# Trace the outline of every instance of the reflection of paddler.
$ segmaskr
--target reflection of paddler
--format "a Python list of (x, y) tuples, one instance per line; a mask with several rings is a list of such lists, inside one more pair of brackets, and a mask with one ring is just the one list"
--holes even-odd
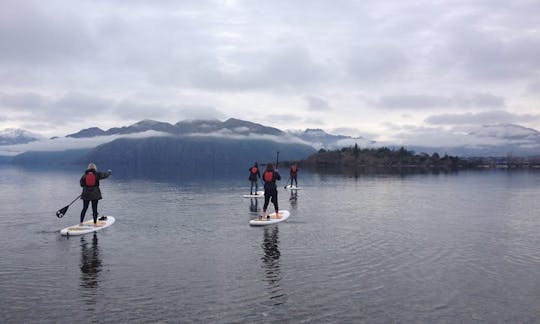
[(250, 212), (257, 213), (258, 211), (258, 199), (254, 198), (249, 199), (251, 200), (250, 208)]
[(279, 260), (280, 259), (279, 242), (278, 238), (279, 236), (279, 226), (264, 227), (264, 236), (262, 246), (264, 254), (261, 258), (264, 271), (264, 280), (268, 285), (269, 301), (274, 305), (281, 305), (287, 302), (287, 296), (281, 288), (280, 283), (282, 277)]
[(81, 286), (88, 288), (93, 288), (97, 287), (98, 281), (98, 273), (101, 271), (102, 261), (99, 255), (98, 240), (96, 233), (94, 232), (90, 248), (83, 235), (81, 238), (81, 263), (80, 267), (82, 275), (81, 277), (82, 279)]
[(262, 259), (264, 266), (266, 269), (267, 278), (270, 282), (274, 282), (279, 281), (279, 277), (276, 279), (278, 272), (279, 268), (279, 264), (280, 252), (278, 246), (278, 236), (279, 226), (272, 226), (271, 228), (267, 227), (264, 228), (264, 237), (263, 241), (262, 246), (264, 253)]
[(278, 171), (274, 169), (273, 163), (269, 163), (266, 165), (266, 169), (263, 174), (264, 185), (265, 193), (264, 192), (265, 201), (263, 207), (263, 213), (262, 217), (271, 218), (267, 214), (267, 208), (271, 200), (273, 204), (275, 209), (276, 216), (279, 212), (278, 203), (278, 194), (276, 185), (276, 181), (282, 179)]
[(291, 204), (293, 207), (296, 206), (297, 200), (298, 196), (297, 198), (298, 192), (295, 190), (291, 190), (290, 192), (290, 196), (289, 200)]

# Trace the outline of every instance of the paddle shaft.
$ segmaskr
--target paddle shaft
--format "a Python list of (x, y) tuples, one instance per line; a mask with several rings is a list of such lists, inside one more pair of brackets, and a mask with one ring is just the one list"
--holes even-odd
[(62, 218), (65, 214), (70, 206), (82, 196), (80, 195), (79, 195), (70, 203), (66, 206), (62, 208), (56, 212), (56, 216), (59, 218)]
[(72, 202), (68, 204), (68, 208), (70, 206), (82, 196), (80, 195), (78, 195)]

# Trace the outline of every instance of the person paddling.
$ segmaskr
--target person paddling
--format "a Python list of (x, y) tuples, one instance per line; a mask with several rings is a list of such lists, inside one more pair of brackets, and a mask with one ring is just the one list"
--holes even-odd
[[(261, 177), (258, 164), (256, 161), (253, 166), (249, 168), (250, 175), (249, 176), (249, 180), (251, 185), (250, 190), (250, 195), (257, 194), (258, 188), (258, 181)], [(252, 191), (255, 186), (255, 192)]]
[(294, 163), (290, 168), (290, 179), (291, 183), (290, 186), (293, 187), (293, 181), (294, 179), (295, 187), (298, 187), (297, 182), (298, 168), (296, 163)]
[(259, 218), (265, 217), (270, 220), (270, 215), (267, 215), (267, 208), (269, 204), (270, 200), (271, 200), (274, 206), (276, 215), (278, 215), (279, 210), (278, 205), (278, 195), (276, 183), (277, 180), (281, 180), (281, 177), (278, 171), (274, 169), (273, 163), (269, 163), (266, 165), (266, 169), (263, 174), (264, 186), (265, 194), (264, 192), (265, 201), (263, 207), (263, 214)]
[[(98, 201), (103, 198), (99, 186), (99, 181), (107, 178), (112, 174), (111, 170), (108, 170), (108, 172), (98, 172), (95, 163), (90, 163), (87, 169), (80, 179), (80, 184), (83, 189), (81, 196), (81, 198), (83, 201), (83, 208), (81, 212), (80, 219), (80, 226), (83, 226), (85, 215), (91, 201), (93, 215), (94, 227), (97, 223), (98, 209)], [(107, 218), (101, 217), (105, 220)]]

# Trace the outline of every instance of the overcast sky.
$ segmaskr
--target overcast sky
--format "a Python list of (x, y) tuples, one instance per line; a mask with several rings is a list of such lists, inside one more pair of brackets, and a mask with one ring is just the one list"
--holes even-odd
[(1, 0), (0, 8), (0, 128), (22, 128), (48, 136), (61, 136), (92, 126), (107, 128), (127, 125), (147, 118), (173, 123), (186, 119), (216, 118), (222, 120), (232, 117), (248, 120), (283, 129), (321, 128), (330, 132), (363, 136), (376, 140), (391, 140), (408, 132), (432, 134), (488, 124), (512, 123), (540, 130), (540, 0), (370, 1), (270, 0), (266, 1), (136, 0), (76, 0), (54, 1)]

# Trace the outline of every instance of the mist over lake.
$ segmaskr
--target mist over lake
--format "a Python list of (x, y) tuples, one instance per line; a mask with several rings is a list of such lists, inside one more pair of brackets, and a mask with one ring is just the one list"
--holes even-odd
[(191, 179), (183, 181), (156, 181), (131, 178), (115, 174), (100, 183), (104, 198), (99, 205), (100, 213), (117, 218), (114, 225), (95, 234), (65, 238), (58, 233), (61, 228), (77, 223), (83, 202), (76, 202), (61, 220), (54, 213), (81, 193), (78, 181), (82, 170), (42, 170), (0, 165), (0, 245), (0, 317), (4, 323), (63, 322), (194, 322), (198, 323), (259, 322), (471, 323), (534, 322), (539, 320), (540, 268), (540, 171), (470, 171), (454, 173), (398, 175), (325, 175), (300, 170), (299, 184), (303, 188), (295, 194), (283, 189), (288, 176), (282, 169), (283, 180), (278, 184), (280, 208), (292, 212), (288, 221), (261, 228), (249, 227), (248, 221), (259, 214), (263, 201), (241, 198), (249, 189), (247, 169), (252, 161), (247, 161), (245, 175)]

